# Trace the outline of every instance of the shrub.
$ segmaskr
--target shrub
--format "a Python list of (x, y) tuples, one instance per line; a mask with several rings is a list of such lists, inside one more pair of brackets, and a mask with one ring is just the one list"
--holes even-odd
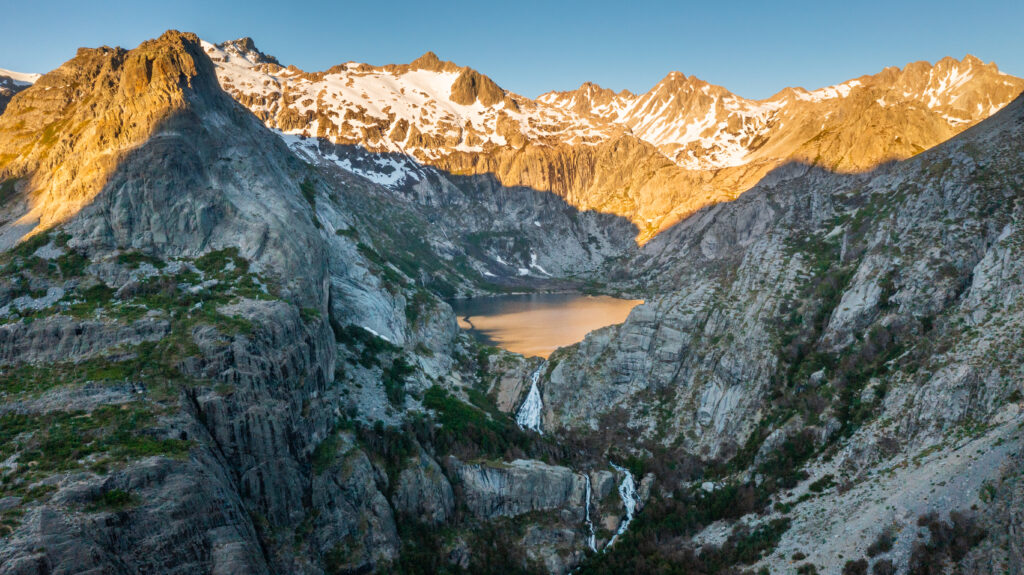
[(872, 569), (873, 575), (896, 575), (896, 569), (892, 560), (890, 559), (881, 559), (876, 561)]
[(382, 377), (385, 393), (390, 403), (399, 408), (403, 406), (405, 398), (405, 379), (415, 371), (414, 367), (407, 362), (404, 358), (399, 357), (393, 360), (391, 365), (383, 371)]
[(867, 575), (868, 569), (868, 561), (862, 558), (858, 560), (848, 560), (845, 564), (842, 570), (842, 575)]
[(133, 495), (121, 489), (112, 489), (105, 492), (96, 500), (92, 506), (92, 510), (98, 510), (119, 511), (135, 505), (139, 502)]
[(889, 552), (892, 548), (895, 540), (892, 528), (888, 527), (878, 534), (875, 540), (867, 549), (867, 555), (870, 557), (874, 557), (882, 553)]
[(834, 476), (831, 474), (827, 474), (809, 485), (808, 490), (814, 493), (820, 493), (834, 486), (835, 485)]
[(931, 575), (943, 572), (943, 566), (950, 560), (954, 563), (959, 562), (968, 552), (973, 547), (986, 537), (986, 531), (977, 525), (975, 518), (963, 512), (951, 511), (949, 524), (942, 520), (935, 511), (920, 516), (917, 525), (928, 529), (930, 536), (929, 543), (915, 542), (911, 552), (908, 572), (912, 575)]

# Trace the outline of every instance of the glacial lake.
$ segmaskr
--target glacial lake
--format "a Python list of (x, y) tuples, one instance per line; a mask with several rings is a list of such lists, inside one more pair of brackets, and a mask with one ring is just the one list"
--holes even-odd
[(523, 294), (472, 298), (449, 301), (458, 317), (459, 325), (484, 343), (528, 356), (547, 357), (558, 348), (581, 341), (587, 333), (605, 326), (621, 323), (626, 319), (631, 309), (644, 301), (619, 299), (608, 296), (592, 296), (577, 294)]

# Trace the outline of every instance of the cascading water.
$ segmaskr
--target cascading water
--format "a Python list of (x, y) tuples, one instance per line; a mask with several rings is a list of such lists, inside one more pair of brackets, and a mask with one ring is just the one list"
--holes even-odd
[(592, 551), (597, 551), (596, 546), (596, 537), (593, 524), (590, 516), (591, 494), (592, 496), (591, 482), (589, 474), (584, 474), (586, 482), (586, 509), (585, 522), (589, 531), (588, 544)]
[(530, 429), (542, 435), (541, 424), (541, 419), (543, 408), (543, 404), (540, 392), (537, 385), (546, 363), (544, 363), (537, 368), (531, 377), (531, 387), (525, 400), (519, 410), (516, 419), (517, 424), (524, 429)]
[(612, 463), (610, 464), (615, 470), (625, 474), (625, 477), (619, 486), (618, 490), (626, 510), (626, 517), (620, 525), (616, 533), (605, 547), (606, 549), (612, 545), (621, 534), (625, 532), (633, 518), (637, 505), (637, 493), (633, 476), (629, 470)]

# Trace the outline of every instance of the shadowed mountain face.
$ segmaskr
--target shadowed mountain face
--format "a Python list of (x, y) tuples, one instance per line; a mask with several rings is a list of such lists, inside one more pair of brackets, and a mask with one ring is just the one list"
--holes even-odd
[(318, 255), (305, 238), (315, 233), (309, 207), (298, 191), (305, 167), (291, 156), (279, 140), (260, 130), (251, 115), (225, 95), (214, 80), (213, 69), (192, 35), (166, 35), (129, 51), (118, 48), (81, 49), (75, 58), (44, 77), (14, 100), (0, 119), (0, 180), (17, 193), (5, 203), (0, 239), (7, 248), (19, 240), (74, 219), (68, 228), (89, 249), (131, 248), (168, 256), (195, 255), (212, 248), (239, 246), (242, 254), (274, 270), (313, 303), (323, 279), (309, 274)]
[(320, 138), (336, 144), (357, 145), (371, 152), (407, 154), (418, 164), (434, 166), (454, 174), (493, 174), (504, 186), (523, 186), (555, 193), (580, 210), (594, 210), (626, 217), (637, 226), (641, 244), (701, 207), (733, 199), (782, 163), (798, 161), (845, 173), (867, 171), (885, 162), (908, 158), (943, 141), (999, 110), (1024, 90), (1024, 80), (1007, 75), (969, 55), (960, 61), (947, 57), (934, 65), (918, 62), (813, 91), (793, 87), (763, 101), (746, 100), (718, 87), (674, 71), (646, 94), (615, 93), (588, 83), (572, 92), (552, 92), (533, 100), (505, 91), (474, 70), (439, 60), (432, 52), (410, 64), (378, 67), (350, 62), (316, 74), (282, 67), (262, 54), (247, 40), (206, 46), (223, 87), (270, 126), (285, 133)]
[[(0, 573), (729, 573), (744, 569), (832, 573), (869, 567), (877, 572), (1011, 572), (1020, 560), (1023, 373), (1024, 100), (1016, 100), (988, 118), (1019, 82), (971, 59), (893, 70), (821, 91), (789, 90), (765, 102), (750, 102), (676, 74), (647, 95), (613, 94), (594, 87), (532, 101), (507, 93), (483, 75), (427, 55), (406, 66), (348, 64), (314, 75), (281, 66), (247, 39), (216, 46), (173, 30), (132, 50), (90, 48), (14, 96), (0, 119), (0, 521)], [(444, 297), (527, 289), (585, 290), (644, 298), (623, 324), (604, 328), (541, 361), (479, 345), (460, 331)], [(690, 117), (671, 130), (641, 118), (669, 101), (704, 118), (726, 109), (715, 130), (688, 141)], [(529, 396), (531, 429), (517, 426), (516, 414)], [(755, 132), (749, 112), (763, 115), (770, 132)], [(737, 198), (747, 173), (757, 185)], [(726, 167), (725, 157), (760, 159)]]

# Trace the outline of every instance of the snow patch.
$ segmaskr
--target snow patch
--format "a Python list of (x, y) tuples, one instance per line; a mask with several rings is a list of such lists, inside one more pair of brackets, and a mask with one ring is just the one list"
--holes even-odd
[(5, 76), (11, 79), (15, 85), (22, 86), (29, 86), (34, 84), (43, 75), (36, 73), (22, 73), (0, 68), (0, 76)]

